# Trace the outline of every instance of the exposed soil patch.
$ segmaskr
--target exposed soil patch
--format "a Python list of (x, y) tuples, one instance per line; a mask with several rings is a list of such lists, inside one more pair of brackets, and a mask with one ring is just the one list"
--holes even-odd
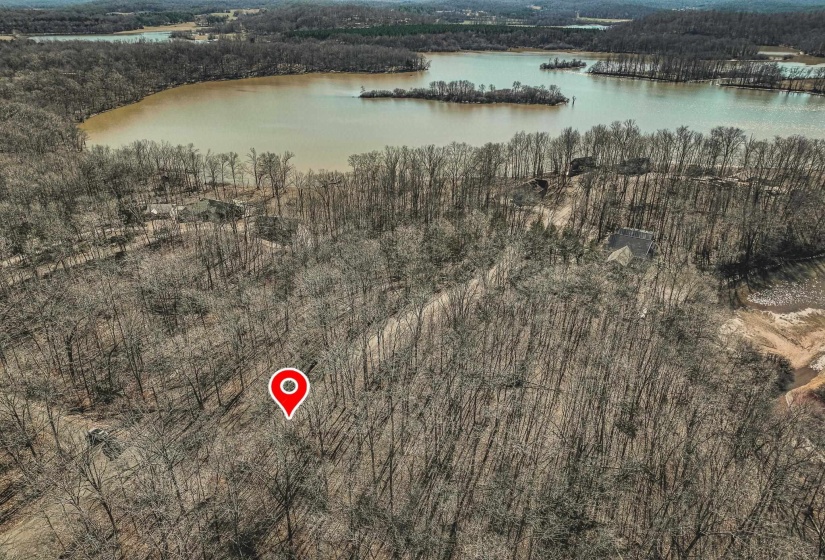
[(735, 298), (738, 304), (748, 308), (783, 314), (803, 311), (807, 309), (825, 309), (825, 258), (794, 263), (753, 276), (735, 290)]
[(786, 397), (788, 405), (825, 383), (823, 372), (825, 368), (825, 259), (788, 265), (763, 274), (737, 289), (734, 297), (741, 308), (736, 311), (736, 318), (726, 325), (726, 330), (738, 332), (763, 351), (787, 358), (794, 370), (794, 380)]

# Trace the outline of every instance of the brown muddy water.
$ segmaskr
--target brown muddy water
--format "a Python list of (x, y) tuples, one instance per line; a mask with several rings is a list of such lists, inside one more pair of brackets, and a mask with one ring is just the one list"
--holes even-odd
[[(758, 138), (796, 134), (824, 138), (825, 97), (725, 88), (710, 84), (675, 84), (589, 75), (583, 71), (541, 71), (538, 65), (555, 56), (571, 58), (572, 53), (520, 52), (428, 54), (432, 64), (428, 72), (400, 74), (316, 74), (259, 78), (187, 85), (150, 96), (143, 101), (90, 118), (81, 127), (89, 134), (89, 143), (120, 146), (142, 139), (194, 145), (203, 151), (247, 153), (253, 147), (260, 151), (293, 151), (298, 169), (347, 169), (350, 154), (379, 150), (388, 145), (443, 145), (455, 141), (476, 145), (507, 140), (517, 131), (558, 133), (568, 126), (584, 131), (595, 125), (634, 119), (644, 132), (685, 125), (703, 132), (717, 126), (737, 126)], [(509, 105), (469, 105), (398, 99), (365, 100), (358, 97), (361, 88), (382, 89), (421, 87), (432, 81), (459, 79), (509, 88), (516, 80), (526, 85), (557, 84), (568, 98), (576, 97), (576, 103), (556, 107)], [(600, 55), (575, 53), (590, 66)]]

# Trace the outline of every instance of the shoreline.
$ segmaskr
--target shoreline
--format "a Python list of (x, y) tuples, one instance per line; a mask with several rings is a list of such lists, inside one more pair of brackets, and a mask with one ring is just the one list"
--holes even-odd
[(773, 92), (777, 93), (798, 94), (804, 94), (818, 96), (825, 96), (825, 92), (820, 92), (800, 90), (791, 90), (776, 88), (772, 88), (761, 86), (730, 84), (719, 84), (720, 87), (727, 88)]
[(152, 96), (183, 87), (205, 84), (247, 80), (266, 79), (279, 77), (334, 74), (350, 74), (355, 75), (362, 74), (366, 75), (391, 74), (415, 74), (427, 70), (406, 70), (375, 72), (369, 72), (365, 71), (357, 72), (350, 72), (331, 70), (313, 71), (271, 74), (237, 77), (213, 79), (213, 80), (190, 81), (173, 85), (169, 87), (149, 92), (138, 99), (101, 111), (96, 112), (91, 114), (79, 121), (75, 122), (76, 126), (82, 130), (82, 125), (86, 123), (89, 119), (120, 109), (137, 104)]
[[(610, 78), (640, 80), (677, 85), (686, 84), (704, 84), (711, 85), (725, 78), (713, 78), (693, 80), (687, 80), (677, 81), (660, 78), (622, 74), (600, 73), (595, 73), (587, 71), (586, 73), (595, 76), (600, 76)], [(761, 86), (753, 86), (733, 84), (717, 83), (719, 87), (760, 91), (779, 93), (795, 93), (821, 96), (825, 95), (825, 92), (818, 92), (802, 90), (790, 90), (778, 88), (773, 88)]]

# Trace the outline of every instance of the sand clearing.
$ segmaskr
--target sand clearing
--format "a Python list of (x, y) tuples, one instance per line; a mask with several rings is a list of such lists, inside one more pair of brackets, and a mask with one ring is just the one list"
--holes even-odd
[(769, 275), (760, 282), (758, 287), (743, 288), (739, 295), (745, 307), (736, 311), (736, 317), (724, 324), (721, 330), (723, 335), (736, 333), (744, 337), (764, 352), (778, 355), (787, 358), (795, 372), (795, 382), (792, 389), (786, 394), (785, 400), (789, 404), (825, 384), (825, 264), (821, 259), (790, 265)]

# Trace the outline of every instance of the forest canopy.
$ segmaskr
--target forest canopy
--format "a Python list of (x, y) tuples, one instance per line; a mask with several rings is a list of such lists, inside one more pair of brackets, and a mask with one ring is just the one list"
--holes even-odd
[[(329, 4), (318, 9), (294, 4), (215, 25), (240, 35), (203, 43), (0, 42), (0, 509), (0, 556), (78, 560), (316, 558), (547, 560), (606, 558), (787, 560), (825, 556), (825, 389), (789, 400), (795, 367), (738, 329), (743, 315), (726, 304), (763, 271), (825, 254), (825, 140), (793, 136), (757, 139), (736, 126), (642, 130), (633, 121), (606, 123), (584, 130), (521, 132), (501, 142), (387, 147), (350, 156), (346, 172), (298, 171), (285, 133), (280, 151), (221, 152), (140, 140), (119, 148), (88, 145), (76, 122), (167, 88), (200, 81), (313, 72), (413, 72), (428, 68), (419, 51), (542, 45), (624, 51), (593, 65), (596, 72), (669, 80), (720, 79), (785, 87), (776, 65), (745, 62), (767, 40), (815, 45), (820, 12), (791, 32), (792, 15), (770, 28), (761, 17), (725, 13), (656, 15), (601, 31), (506, 25), (467, 25), (435, 20), (421, 5), (384, 7)], [(564, 101), (556, 87), (492, 88), (458, 80), (376, 94), (456, 101)], [(270, 374), (287, 365), (306, 372), (313, 391), (293, 421), (286, 421), (265, 391)], [(622, 232), (646, 236), (646, 252), (616, 257), (610, 240)], [(524, 12), (524, 6), (492, 0), (482, 4), (506, 17)], [(85, 29), (124, 22), (91, 16), (76, 23)], [(792, 327), (820, 312), (808, 309), (792, 315)], [(130, 2), (105, 2), (107, 11)]]

